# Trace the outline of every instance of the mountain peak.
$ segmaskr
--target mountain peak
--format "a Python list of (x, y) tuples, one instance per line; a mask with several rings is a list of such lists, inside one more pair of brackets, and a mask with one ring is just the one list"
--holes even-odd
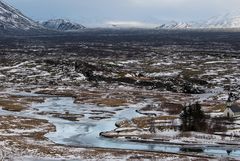
[(44, 22), (42, 22), (42, 25), (46, 28), (54, 30), (65, 31), (77, 31), (87, 28), (82, 25), (77, 23), (71, 22), (70, 20), (62, 19), (52, 19)]
[(223, 15), (213, 17), (206, 21), (202, 27), (213, 28), (240, 28), (240, 13), (235, 11), (234, 12), (230, 12)]
[(13, 29), (22, 30), (37, 29), (41, 28), (39, 24), (22, 14), (20, 11), (0, 0), (0, 28), (5, 29)]

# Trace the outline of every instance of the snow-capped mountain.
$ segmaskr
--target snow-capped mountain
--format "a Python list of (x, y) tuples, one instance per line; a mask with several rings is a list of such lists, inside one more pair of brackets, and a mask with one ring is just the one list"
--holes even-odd
[(0, 0), (0, 29), (5, 29), (5, 30), (9, 29), (20, 30), (40, 29), (41, 27), (39, 24), (22, 14), (20, 11), (9, 5), (5, 3)]
[(188, 29), (193, 27), (192, 24), (183, 22), (179, 22), (171, 21), (171, 22), (163, 24), (157, 27), (157, 29)]
[[(61, 31), (74, 31), (74, 32), (82, 30), (86, 28), (83, 25), (66, 20), (62, 19), (54, 19), (40, 23), (33, 20), (23, 14), (18, 10), (11, 6), (0, 0), (0, 33), (6, 33), (6, 31), (12, 32), (12, 30), (17, 30), (26, 31), (30, 30), (39, 31), (48, 31), (53, 32), (50, 30)], [(240, 11), (238, 12), (234, 12), (228, 13), (224, 15), (218, 16), (213, 17), (206, 21), (198, 22), (180, 22), (172, 21), (165, 23), (160, 24), (162, 25), (156, 25), (156, 21), (149, 20), (141, 22), (135, 21), (108, 21), (102, 22), (103, 27), (118, 28), (147, 28), (166, 29), (182, 29), (180, 30), (195, 29), (240, 29)], [(98, 21), (94, 22), (96, 24), (102, 24)], [(86, 21), (92, 21), (87, 19)]]
[(234, 12), (230, 13), (228, 13), (224, 15), (218, 16), (213, 17), (208, 20), (201, 25), (200, 27), (203, 28), (240, 28), (240, 13)]
[(69, 21), (70, 20), (58, 19), (53, 19), (51, 20), (47, 20), (49, 21), (42, 22), (42, 25), (46, 28), (54, 30), (63, 31), (77, 31), (87, 28), (83, 26), (83, 25)]
[(239, 28), (240, 30), (240, 12), (232, 12), (223, 15), (217, 16), (211, 18), (206, 21), (198, 22), (178, 22), (174, 21), (167, 23), (161, 25), (156, 28), (159, 29), (237, 29)]

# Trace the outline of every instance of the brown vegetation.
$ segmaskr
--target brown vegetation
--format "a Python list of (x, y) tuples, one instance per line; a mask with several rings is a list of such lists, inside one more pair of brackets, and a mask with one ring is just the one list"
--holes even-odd
[(95, 103), (100, 106), (105, 106), (114, 107), (123, 106), (127, 105), (128, 101), (125, 99), (109, 98), (104, 98), (100, 99), (97, 99), (93, 101)]

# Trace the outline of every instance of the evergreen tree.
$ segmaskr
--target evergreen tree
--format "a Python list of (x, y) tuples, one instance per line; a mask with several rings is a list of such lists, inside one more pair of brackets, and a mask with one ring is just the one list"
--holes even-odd
[(182, 122), (181, 129), (183, 131), (204, 131), (206, 128), (206, 118), (204, 113), (201, 109), (201, 106), (198, 102), (192, 105), (185, 106), (182, 113), (180, 114), (180, 118)]

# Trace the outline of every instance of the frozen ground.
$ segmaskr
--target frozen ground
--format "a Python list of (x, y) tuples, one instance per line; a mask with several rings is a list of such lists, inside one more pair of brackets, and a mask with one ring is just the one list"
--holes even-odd
[[(200, 101), (204, 111), (213, 119), (217, 119), (222, 116), (227, 95), (230, 90), (239, 96), (240, 82), (240, 60), (238, 40), (240, 36), (239, 33), (212, 32), (190, 32), (184, 33), (178, 32), (142, 31), (103, 31), (84, 32), (79, 35), (62, 35), (35, 37), (8, 37), (0, 38), (0, 78), (1, 90), (0, 94), (1, 120), (1, 126), (0, 130), (2, 155), (7, 159), (24, 160), (49, 160), (53, 159), (80, 160), (84, 159), (115, 160), (182, 160), (187, 159), (194, 160), (204, 154), (204, 159), (215, 159), (221, 156), (228, 157), (229, 150), (230, 158), (239, 158), (239, 119), (232, 122), (221, 122), (221, 127), (226, 127), (225, 131), (217, 131), (215, 127), (207, 133), (198, 133), (180, 134), (177, 128), (180, 124), (179, 115), (184, 105), (191, 102)], [(152, 122), (156, 128), (157, 135), (152, 135), (149, 131), (149, 126)], [(115, 138), (104, 138), (98, 134), (105, 134)], [(161, 153), (161, 151), (179, 153), (177, 154)], [(115, 150), (103, 149), (112, 147), (119, 148)], [(91, 147), (100, 147), (97, 150)], [(205, 157), (213, 155), (213, 158)], [(150, 150), (156, 152), (145, 152)]]

